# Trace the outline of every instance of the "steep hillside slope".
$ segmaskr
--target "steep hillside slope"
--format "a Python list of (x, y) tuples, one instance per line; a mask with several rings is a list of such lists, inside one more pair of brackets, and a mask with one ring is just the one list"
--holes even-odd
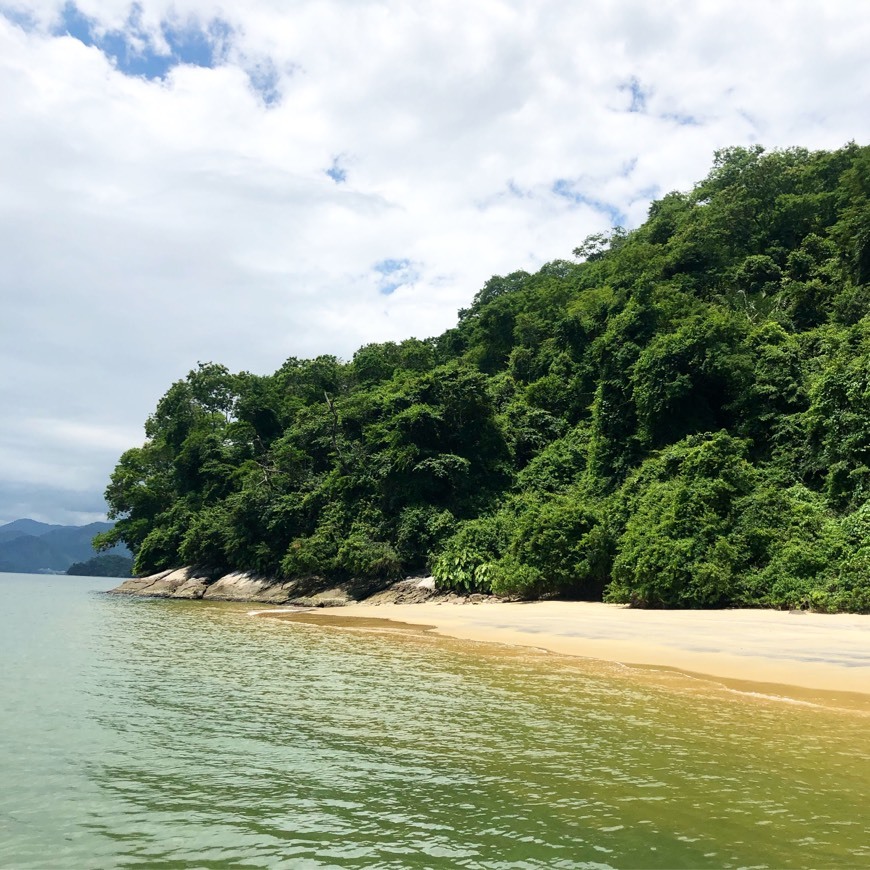
[(558, 595), (628, 601), (644, 606), (707, 607), (737, 604), (867, 610), (870, 599), (870, 149), (852, 144), (833, 152), (733, 148), (717, 153), (711, 173), (688, 193), (671, 193), (652, 204), (643, 226), (589, 237), (574, 250), (575, 259), (490, 279), (459, 317), (457, 326), (437, 338), (364, 346), (346, 364), (333, 357), (288, 361), (272, 375), (233, 374), (218, 364), (202, 365), (170, 388), (146, 423), (146, 443), (123, 454), (105, 494), (118, 525), (101, 540), (129, 544), (141, 573), (186, 564), (290, 578), (367, 579), (374, 585), (429, 568), (443, 587), (527, 596)]

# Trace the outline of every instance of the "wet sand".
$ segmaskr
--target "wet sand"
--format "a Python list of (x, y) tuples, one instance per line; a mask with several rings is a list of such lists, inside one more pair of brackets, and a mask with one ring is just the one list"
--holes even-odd
[(870, 710), (870, 616), (758, 610), (678, 611), (635, 610), (624, 606), (582, 602), (546, 602), (514, 603), (491, 601), (474, 604), (457, 604), (436, 601), (414, 604), (355, 604), (335, 609), (290, 613), (282, 610), (256, 611), (260, 615), (368, 630), (384, 628), (425, 631), (462, 640), (530, 647), (554, 653), (713, 677), (732, 687), (835, 705), (838, 699), (850, 707)]

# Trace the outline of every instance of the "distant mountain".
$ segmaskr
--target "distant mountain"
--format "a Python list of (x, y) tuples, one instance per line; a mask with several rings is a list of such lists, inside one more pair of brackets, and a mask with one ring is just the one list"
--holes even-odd
[(0, 543), (17, 538), (27, 536), (40, 536), (50, 531), (64, 528), (64, 525), (52, 525), (40, 522), (30, 519), (19, 519), (4, 525), (0, 526)]
[[(73, 563), (86, 561), (97, 555), (91, 543), (96, 534), (112, 528), (112, 523), (97, 522), (82, 526), (51, 525), (28, 519), (20, 519), (0, 527), (0, 572), (35, 573), (65, 572)], [(107, 551), (114, 555), (130, 557), (129, 551), (122, 545)]]

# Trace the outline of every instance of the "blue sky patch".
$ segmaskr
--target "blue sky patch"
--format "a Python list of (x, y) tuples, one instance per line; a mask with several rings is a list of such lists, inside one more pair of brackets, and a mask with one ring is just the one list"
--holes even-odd
[(594, 197), (589, 196), (577, 188), (577, 184), (567, 179), (557, 179), (553, 184), (551, 189), (554, 194), (576, 205), (585, 205), (608, 216), (612, 226), (623, 226), (627, 221), (627, 216), (614, 205)]
[(644, 113), (646, 109), (647, 98), (650, 96), (650, 91), (644, 90), (639, 81), (636, 77), (632, 76), (627, 83), (620, 85), (619, 90), (630, 94), (631, 100), (628, 110), (631, 113)]
[(37, 20), (31, 13), (17, 9), (0, 5), (0, 14), (9, 21), (27, 32), (33, 31), (37, 24)]
[(282, 95), (279, 87), (280, 83), (280, 74), (272, 59), (266, 59), (247, 69), (248, 76), (251, 87), (260, 97), (266, 106), (272, 106), (279, 103)]
[(653, 200), (659, 197), (661, 192), (661, 187), (657, 184), (653, 184), (638, 191), (632, 201), (633, 202), (641, 200)]
[(123, 29), (107, 31), (100, 29), (96, 21), (82, 13), (74, 3), (67, 3), (62, 10), (61, 20), (55, 29), (55, 35), (68, 35), (103, 52), (124, 74), (152, 79), (162, 78), (174, 67), (182, 64), (208, 68), (213, 68), (223, 61), (232, 35), (232, 26), (222, 19), (214, 18), (204, 26), (192, 20), (183, 23), (167, 20), (161, 22), (161, 34), (169, 49), (168, 55), (163, 47), (156, 48), (152, 35), (141, 24), (141, 7), (134, 4)]
[[(332, 164), (328, 169), (324, 170), (325, 174), (331, 178), (337, 184), (343, 184), (347, 179), (347, 170), (342, 164), (342, 158), (339, 156), (333, 158)], [(399, 261), (383, 261), (383, 263), (397, 262)], [(377, 264), (374, 269), (378, 270)], [(406, 263), (408, 261), (401, 261)]]
[(620, 169), (620, 175), (625, 178), (629, 177), (635, 169), (638, 163), (638, 157), (633, 157), (623, 163)]
[(672, 121), (680, 126), (700, 126), (701, 122), (698, 118), (690, 114), (676, 113), (664, 113), (661, 117), (666, 120)]
[(511, 195), (518, 198), (529, 198), (530, 194), (528, 191), (522, 189), (513, 179), (508, 181), (508, 190)]
[(378, 276), (379, 292), (384, 295), (390, 295), (401, 286), (414, 282), (419, 277), (419, 273), (412, 262), (408, 259), (386, 259), (374, 264), (373, 269)]

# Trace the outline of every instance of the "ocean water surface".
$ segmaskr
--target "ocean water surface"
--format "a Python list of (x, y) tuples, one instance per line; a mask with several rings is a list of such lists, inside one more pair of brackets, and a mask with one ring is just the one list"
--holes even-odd
[(101, 594), (116, 580), (0, 574), (0, 867), (334, 867), (605, 868), (869, 866), (870, 862), (870, 719), (863, 715), (742, 694), (711, 683), (517, 650), (450, 641), (415, 632), (360, 631), (251, 617), (247, 605), (132, 599)]

